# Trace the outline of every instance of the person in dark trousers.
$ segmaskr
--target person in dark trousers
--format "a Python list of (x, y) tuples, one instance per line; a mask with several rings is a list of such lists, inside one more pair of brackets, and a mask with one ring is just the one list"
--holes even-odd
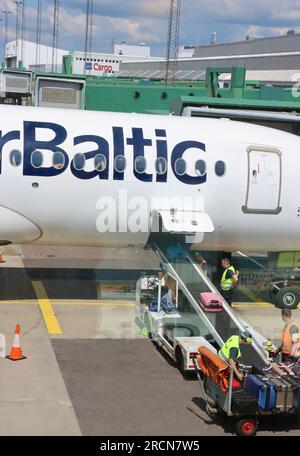
[(247, 343), (252, 343), (252, 337), (251, 333), (247, 330), (243, 330), (240, 335), (232, 335), (223, 345), (219, 351), (217, 355), (231, 366), (237, 378), (241, 381), (243, 380), (244, 376), (243, 374), (239, 372), (238, 367), (238, 362), (241, 357), (240, 345)]
[(222, 258), (221, 264), (223, 268), (223, 272), (221, 277), (220, 286), (220, 292), (221, 294), (230, 306), (232, 305), (233, 293), (234, 288), (237, 286), (238, 280), (239, 271), (232, 266), (229, 258)]

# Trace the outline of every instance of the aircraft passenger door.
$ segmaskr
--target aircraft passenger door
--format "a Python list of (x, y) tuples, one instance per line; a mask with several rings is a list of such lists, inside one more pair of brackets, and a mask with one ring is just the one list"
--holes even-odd
[(257, 147), (253, 146), (248, 148), (248, 178), (246, 200), (245, 204), (242, 208), (244, 213), (261, 214), (278, 214), (281, 212), (280, 201), (281, 193), (282, 173), (281, 150), (274, 148)]

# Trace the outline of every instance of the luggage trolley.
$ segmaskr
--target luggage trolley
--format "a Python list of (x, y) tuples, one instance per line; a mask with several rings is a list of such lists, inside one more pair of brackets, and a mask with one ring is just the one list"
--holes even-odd
[(213, 380), (202, 372), (199, 367), (195, 355), (193, 362), (200, 386), (202, 395), (206, 403), (206, 412), (211, 416), (220, 413), (224, 413), (229, 417), (235, 418), (235, 433), (240, 436), (255, 436), (258, 426), (258, 416), (259, 412), (257, 400), (254, 396), (249, 396), (246, 392), (240, 402), (233, 401), (233, 370), (230, 366), (229, 385), (228, 391), (224, 392), (221, 389)]
[[(199, 366), (197, 358), (198, 355), (194, 355), (193, 362), (200, 385), (202, 395), (206, 403), (206, 411), (211, 416), (221, 412), (235, 419), (235, 433), (240, 436), (254, 436), (257, 430), (259, 417), (266, 416), (273, 416), (284, 413), (288, 415), (298, 417), (300, 412), (300, 380), (296, 375), (295, 377), (285, 376), (280, 377), (275, 374), (268, 373), (269, 368), (263, 375), (256, 374), (252, 374), (256, 369), (251, 366), (239, 365), (246, 375), (244, 383), (237, 389), (233, 388), (234, 381), (233, 370), (229, 365), (229, 383), (228, 390), (222, 391), (220, 385), (202, 371)], [(247, 383), (252, 382), (253, 389), (258, 388), (260, 391), (259, 399), (251, 389)]]

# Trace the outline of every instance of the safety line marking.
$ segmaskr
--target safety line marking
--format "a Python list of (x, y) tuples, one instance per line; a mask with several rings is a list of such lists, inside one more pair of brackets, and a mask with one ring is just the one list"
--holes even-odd
[(54, 313), (53, 309), (42, 282), (40, 281), (33, 281), (32, 284), (36, 294), (41, 313), (42, 313), (44, 320), (46, 326), (49, 334), (62, 334), (62, 330)]
[[(115, 307), (134, 308), (137, 306), (133, 303), (129, 302), (108, 301), (103, 302), (95, 300), (96, 301), (66, 300), (51, 300), (51, 306), (65, 306), (63, 305), (71, 306), (73, 305), (78, 306), (84, 306), (107, 307)], [(37, 300), (0, 300), (0, 305), (37, 305)]]
[(269, 307), (273, 307), (272, 304), (269, 303), (263, 300), (260, 300), (258, 301), (254, 293), (249, 290), (245, 288), (241, 288), (242, 293), (243, 293), (256, 303), (259, 307), (265, 307), (263, 308)]

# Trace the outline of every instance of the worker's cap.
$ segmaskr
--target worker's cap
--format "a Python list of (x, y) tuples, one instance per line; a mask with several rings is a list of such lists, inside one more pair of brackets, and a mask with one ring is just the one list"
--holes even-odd
[(241, 331), (240, 337), (245, 340), (249, 343), (253, 342), (252, 341), (252, 337), (251, 333), (247, 330), (242, 330), (244, 331)]

